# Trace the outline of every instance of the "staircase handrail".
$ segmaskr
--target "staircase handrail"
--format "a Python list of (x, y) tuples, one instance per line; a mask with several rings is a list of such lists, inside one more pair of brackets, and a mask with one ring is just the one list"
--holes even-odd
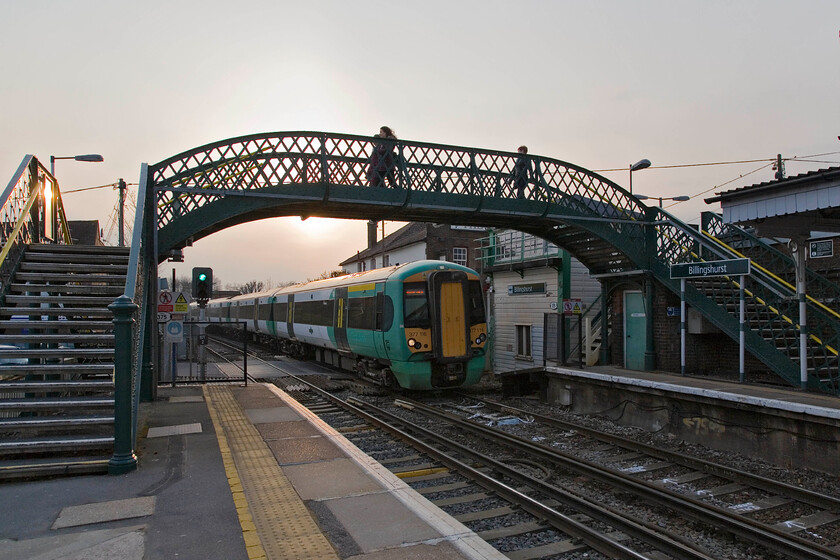
[[(147, 274), (143, 251), (148, 165), (142, 163), (135, 213), (135, 218), (129, 255), (125, 291), (109, 308), (114, 312), (115, 334), (115, 433), (114, 454), (109, 463), (109, 473), (120, 474), (137, 467), (134, 452), (137, 441), (139, 410), (146, 324), (150, 290), (145, 281)], [(138, 308), (140, 321), (135, 320)]]
[[(704, 212), (704, 217), (709, 218), (705, 227), (701, 229), (702, 233), (741, 258), (748, 258), (745, 254), (724, 242), (711, 232), (709, 226), (714, 222), (716, 226), (726, 228), (728, 233), (736, 234), (744, 238), (765, 254), (769, 255), (774, 259), (783, 263), (790, 270), (795, 269), (795, 261), (789, 256), (763, 242), (757, 237), (742, 229), (724, 223), (719, 215), (709, 212)], [(811, 269), (806, 267), (806, 284), (808, 292), (805, 297), (810, 302), (840, 320), (840, 313), (839, 313), (811, 295), (810, 289), (816, 284), (819, 294), (824, 294), (836, 303), (840, 302), (840, 287)], [(766, 274), (788, 288), (793, 293), (797, 293), (794, 285), (780, 277), (769, 269), (769, 264), (764, 261), (759, 262), (755, 257), (750, 256), (753, 266), (758, 268)]]

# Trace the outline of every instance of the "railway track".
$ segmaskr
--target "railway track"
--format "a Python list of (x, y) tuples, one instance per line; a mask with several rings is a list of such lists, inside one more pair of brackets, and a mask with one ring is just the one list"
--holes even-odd
[[(763, 558), (827, 559), (840, 557), (833, 536), (812, 529), (829, 525), (838, 519), (840, 500), (734, 470), (711, 462), (690, 458), (492, 401), (455, 402), (447, 399), (435, 406), (399, 397), (336, 396), (301, 377), (285, 377), (273, 381), (422, 494), (512, 559), (552, 558), (642, 558), (653, 559)], [(522, 427), (509, 419), (529, 418), (528, 436), (509, 433)]]

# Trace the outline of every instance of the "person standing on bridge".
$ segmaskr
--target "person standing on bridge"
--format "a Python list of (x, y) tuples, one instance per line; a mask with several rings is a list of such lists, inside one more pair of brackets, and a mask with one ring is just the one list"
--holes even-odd
[(397, 138), (392, 129), (387, 126), (382, 126), (379, 133), (374, 137), (388, 140), (385, 142), (375, 142), (373, 152), (370, 157), (367, 178), (370, 186), (377, 187), (382, 187), (386, 186), (386, 177), (388, 183), (392, 188), (397, 186), (395, 174), (396, 168), (396, 157), (393, 151), (394, 142)]
[(528, 155), (527, 157), (528, 150), (527, 146), (523, 145), (517, 149), (519, 155), (514, 166), (514, 182), (516, 190), (516, 195), (518, 199), (524, 198), (525, 189), (532, 173), (530, 159)]

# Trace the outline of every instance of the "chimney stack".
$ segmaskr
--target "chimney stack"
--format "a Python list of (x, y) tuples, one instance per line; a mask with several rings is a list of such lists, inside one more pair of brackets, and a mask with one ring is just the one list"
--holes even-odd
[(368, 220), (368, 249), (372, 248), (377, 242), (377, 222), (373, 220)]

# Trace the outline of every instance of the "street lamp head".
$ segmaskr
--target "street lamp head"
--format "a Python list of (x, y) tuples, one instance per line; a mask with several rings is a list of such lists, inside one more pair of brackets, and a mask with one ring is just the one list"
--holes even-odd
[(645, 169), (651, 166), (651, 162), (647, 159), (643, 159), (630, 166), (630, 171), (636, 171), (640, 170)]
[(671, 200), (676, 201), (683, 202), (681, 201), (686, 201), (690, 200), (690, 196), (685, 195), (681, 195), (681, 196), (672, 197)]
[(77, 155), (72, 158), (76, 161), (91, 162), (103, 162), (104, 160), (103, 156), (99, 154), (85, 154), (83, 155)]

